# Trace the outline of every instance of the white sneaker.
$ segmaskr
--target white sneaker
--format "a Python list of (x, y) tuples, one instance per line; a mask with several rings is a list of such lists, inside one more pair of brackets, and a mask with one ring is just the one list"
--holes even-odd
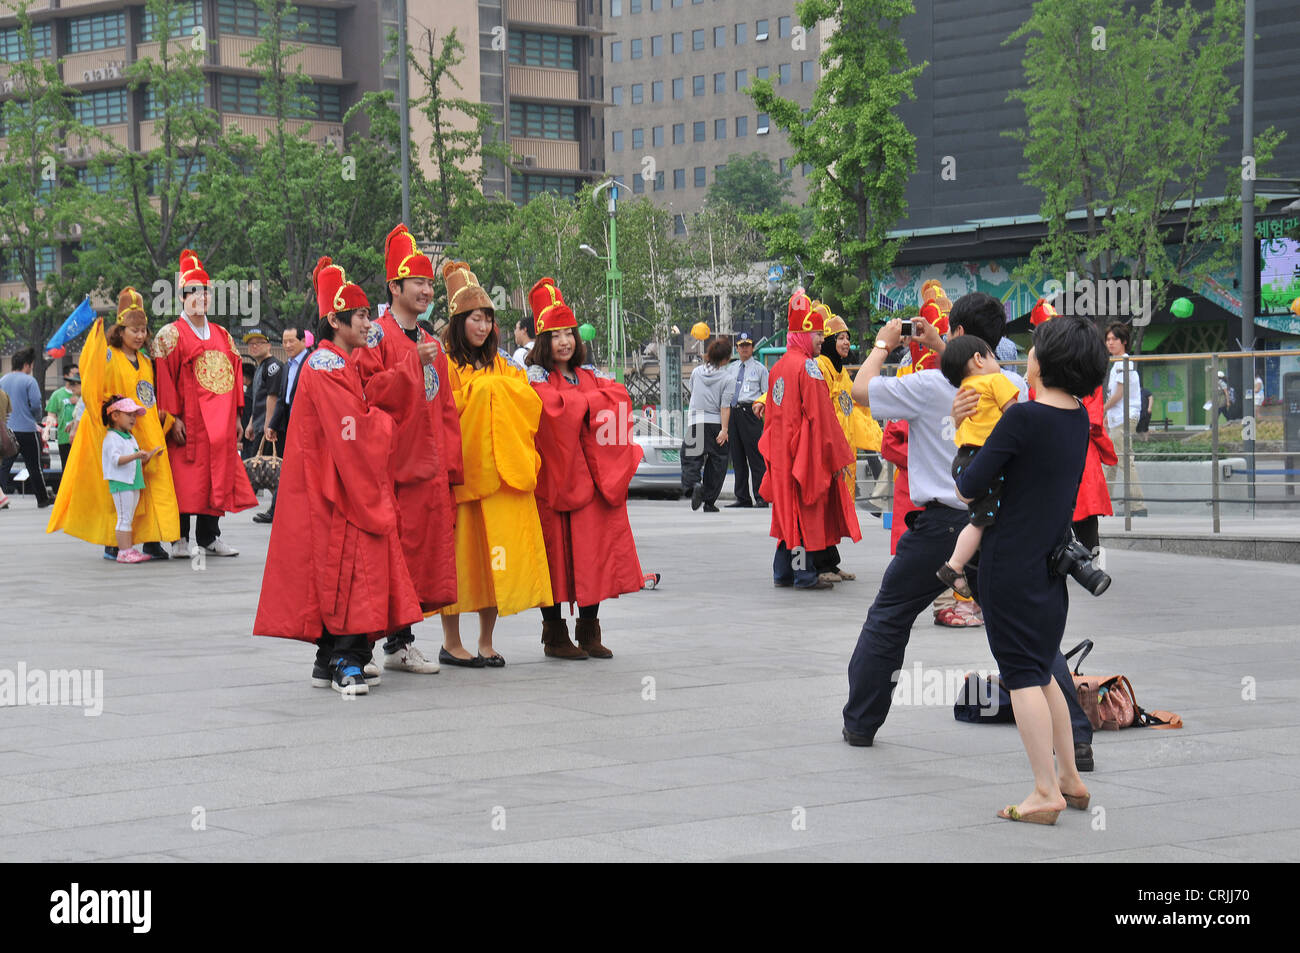
[(400, 648), (398, 652), (385, 655), (384, 668), (398, 670), (421, 674), (432, 674), (440, 672), (440, 668), (438, 662), (426, 659), (413, 643)]
[(219, 536), (212, 545), (203, 548), (207, 555), (215, 556), (228, 557), (238, 556), (239, 551), (225, 543)]
[(182, 538), (173, 543), (171, 549), (171, 555), (173, 559), (183, 560), (187, 560), (191, 557), (192, 549), (189, 540)]
[(372, 660), (363, 665), (363, 676), (365, 681), (368, 686), (376, 686), (382, 683), (382, 676), (380, 667)]

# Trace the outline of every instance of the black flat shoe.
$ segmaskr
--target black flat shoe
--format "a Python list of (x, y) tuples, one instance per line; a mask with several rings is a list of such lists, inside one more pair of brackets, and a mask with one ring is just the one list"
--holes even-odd
[(253, 516), (253, 522), (261, 524), (270, 524), (273, 520), (273, 514), (264, 512), (260, 512)]
[(444, 648), (440, 648), (438, 658), (440, 664), (472, 668), (484, 668), (486, 664), (485, 658), (479, 656), (469, 659), (464, 659), (454, 656)]
[(691, 498), (691, 505), (693, 510), (699, 510), (704, 501), (704, 491), (702, 485), (698, 485), (693, 488)]
[(873, 745), (873, 738), (851, 732), (846, 728), (842, 728), (842, 736), (845, 742), (852, 746), (859, 747), (869, 747)]
[(480, 653), (476, 658), (477, 661), (481, 661), (485, 667), (500, 668), (505, 666), (505, 661), (503, 657), (498, 654), (488, 657), (482, 656)]
[(736, 501), (725, 505), (725, 508), (753, 508), (753, 503)]
[(1075, 743), (1075, 757), (1076, 769), (1080, 772), (1093, 772), (1095, 768), (1094, 756), (1091, 745), (1086, 743)]

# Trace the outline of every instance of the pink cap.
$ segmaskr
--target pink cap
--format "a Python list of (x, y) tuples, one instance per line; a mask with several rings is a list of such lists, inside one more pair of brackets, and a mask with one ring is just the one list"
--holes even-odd
[(107, 409), (109, 413), (118, 412), (129, 413), (139, 415), (146, 413), (146, 409), (128, 397), (124, 397), (110, 405)]

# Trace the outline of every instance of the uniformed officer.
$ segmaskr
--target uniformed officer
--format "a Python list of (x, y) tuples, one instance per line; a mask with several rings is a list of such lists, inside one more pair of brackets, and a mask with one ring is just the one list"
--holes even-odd
[(735, 476), (735, 501), (726, 507), (750, 508), (756, 505), (765, 507), (769, 504), (758, 494), (765, 472), (765, 464), (757, 445), (763, 431), (763, 421), (755, 412), (754, 401), (767, 393), (768, 384), (768, 368), (754, 357), (755, 342), (747, 332), (737, 334), (736, 343), (739, 360), (729, 366), (728, 371), (735, 383), (729, 387), (731, 412), (729, 419), (728, 436), (731, 458)]

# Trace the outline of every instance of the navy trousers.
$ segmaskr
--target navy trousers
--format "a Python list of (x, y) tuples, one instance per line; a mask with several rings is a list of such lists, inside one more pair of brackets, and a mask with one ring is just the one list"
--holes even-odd
[[(896, 554), (886, 570), (877, 595), (864, 622), (848, 668), (849, 698), (843, 710), (844, 726), (852, 733), (871, 739), (887, 718), (898, 673), (903, 667), (904, 656), (914, 621), (947, 588), (936, 578), (936, 572), (951, 555), (958, 534), (968, 521), (968, 512), (943, 506), (934, 506), (909, 515), (909, 529), (899, 540)], [(1058, 654), (1051, 673), (1061, 687), (1069, 707), (1075, 743), (1091, 743), (1092, 729), (1078, 701), (1065, 657)], [(972, 589), (976, 589), (976, 565), (969, 565), (966, 570)]]

